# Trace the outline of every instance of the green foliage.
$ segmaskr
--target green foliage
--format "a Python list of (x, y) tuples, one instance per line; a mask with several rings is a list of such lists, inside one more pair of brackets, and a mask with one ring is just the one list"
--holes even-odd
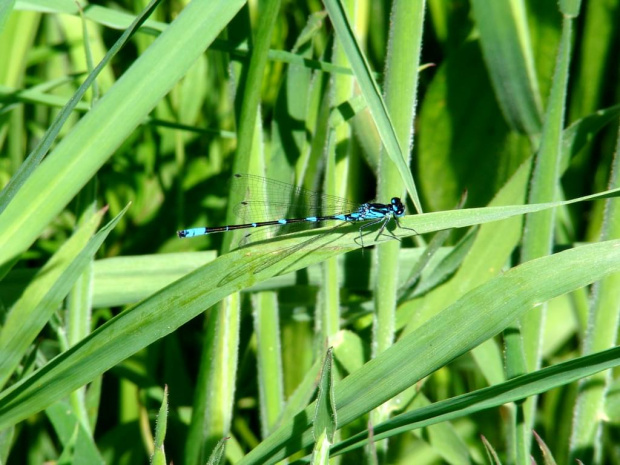
[[(0, 463), (240, 463), (309, 462), (450, 464), (509, 463), (618, 463), (619, 411), (617, 331), (620, 311), (620, 177), (617, 86), (614, 77), (615, 23), (620, 1), (596, 2), (357, 0), (292, 1), (194, 0), (190, 2), (75, 2), (71, 0), (20, 0), (0, 7)], [(304, 231), (236, 248), (240, 234), (217, 234), (182, 240), (174, 232), (180, 228), (234, 224), (238, 194), (227, 187), (234, 172), (249, 172), (360, 201), (407, 197), (407, 216), (388, 228), (395, 239), (370, 229), (360, 251), (359, 224)]]

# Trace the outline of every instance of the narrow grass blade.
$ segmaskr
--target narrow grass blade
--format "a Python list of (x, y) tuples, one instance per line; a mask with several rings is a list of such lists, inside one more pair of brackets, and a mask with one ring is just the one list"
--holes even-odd
[(319, 388), (313, 422), (315, 439), (318, 439), (320, 435), (326, 433), (326, 439), (331, 443), (333, 443), (334, 434), (337, 429), (337, 413), (335, 409), (333, 373), (333, 348), (329, 348), (327, 352), (324, 360), (319, 383)]
[(404, 153), (403, 149), (398, 142), (398, 138), (378, 86), (371, 72), (370, 67), (355, 38), (344, 8), (340, 0), (325, 0), (324, 3), (337, 35), (348, 57), (362, 93), (367, 102), (387, 153), (398, 168), (401, 177), (418, 212), (422, 212), (421, 206), (413, 178), (406, 162), (407, 158)]
[(535, 438), (539, 446), (543, 456), (544, 464), (547, 465), (558, 465), (554, 458), (551, 451), (547, 445), (537, 433), (533, 431), (534, 438)]
[[(378, 440), (427, 426), (464, 417), (486, 409), (499, 407), (505, 404), (527, 398), (573, 382), (599, 372), (620, 366), (620, 348), (615, 348), (564, 362), (512, 379), (503, 383), (438, 402), (395, 417), (380, 425), (374, 426), (374, 439)], [(367, 441), (368, 433), (360, 433), (332, 447), (332, 454), (339, 454), (363, 446)]]
[[(528, 203), (548, 202), (558, 198), (562, 152), (562, 135), (568, 86), (568, 77), (571, 54), (573, 20), (565, 17), (562, 23), (562, 32), (548, 105), (546, 110), (539, 150), (535, 154)], [(506, 374), (510, 377), (537, 369), (541, 365), (542, 330), (546, 309), (544, 305), (540, 312), (526, 314), (515, 327), (516, 331), (507, 332), (505, 343), (506, 361)], [(551, 253), (554, 239), (555, 209), (527, 215), (523, 235), (520, 261), (525, 262)], [(517, 405), (517, 410), (524, 410), (517, 415), (516, 455), (518, 463), (524, 463), (529, 460), (532, 427), (536, 399), (532, 398), (523, 404)]]
[[(578, 458), (593, 462), (602, 454), (603, 445), (600, 431), (602, 424), (601, 412), (605, 411), (611, 380), (611, 373), (601, 373), (581, 383), (574, 409), (573, 426), (570, 441), (571, 458)], [(593, 287), (588, 315), (587, 331), (583, 343), (583, 354), (602, 351), (617, 344), (617, 330), (620, 317), (620, 303), (618, 299), (618, 289), (620, 289), (620, 273), (607, 277)], [(601, 240), (615, 239), (620, 238), (620, 202), (616, 199), (606, 200), (605, 217)], [(620, 186), (620, 128), (619, 128), (614, 159), (612, 163), (610, 186)]]
[(167, 462), (164, 447), (164, 440), (166, 436), (168, 417), (168, 387), (164, 386), (164, 394), (162, 402), (156, 422), (156, 432), (153, 447), (154, 445), (154, 451), (150, 463), (154, 465), (166, 465)]
[(283, 423), (290, 421), (295, 415), (304, 410), (305, 407), (309, 404), (315, 393), (317, 386), (321, 366), (320, 359), (317, 359), (310, 369), (306, 373), (303, 379), (299, 384), (293, 394), (289, 397), (281, 415), (274, 429), (278, 427)]
[[(42, 104), (50, 107), (54, 107), (62, 108), (66, 106), (67, 102), (66, 98), (47, 93), (57, 87), (72, 81), (77, 77), (63, 77), (39, 85), (24, 89), (18, 89), (6, 86), (0, 86), (0, 97), (4, 100), (10, 102), (9, 106), (2, 107), (2, 113), (10, 111), (13, 106), (19, 103), (27, 103)], [(91, 107), (85, 102), (78, 102), (73, 109), (84, 112), (88, 111)]]
[(481, 436), (481, 438), (485, 448), (485, 450), (487, 453), (487, 459), (488, 457), (490, 463), (494, 465), (502, 465), (502, 463), (497, 453), (494, 448), (489, 442), (486, 438), (485, 436)]
[(279, 316), (277, 296), (276, 292), (258, 292), (253, 297), (254, 328), (257, 342), (257, 349), (256, 354), (258, 370), (259, 408), (262, 434), (265, 438), (270, 433), (282, 412), (284, 401), (282, 362), (282, 348), (280, 335)]
[(333, 350), (331, 347), (327, 352), (323, 365), (319, 384), (319, 388), (313, 422), (314, 445), (313, 456), (311, 462), (313, 465), (328, 464), (330, 454), (329, 449), (334, 440), (334, 435), (337, 428), (337, 419), (334, 399), (333, 370)]
[(620, 114), (620, 105), (615, 105), (611, 107), (599, 110), (592, 114), (582, 118), (574, 122), (567, 128), (563, 131), (562, 140), (562, 157), (560, 169), (561, 173), (565, 172), (572, 158), (589, 142), (608, 124), (616, 120)]
[(507, 121), (513, 128), (534, 137), (540, 132), (542, 107), (533, 57), (533, 51), (529, 35), (524, 0), (514, 0), (499, 2), (487, 2), (483, 0), (473, 0), (472, 5), (480, 35), (481, 45), (497, 98)]
[(59, 401), (46, 409), (46, 415), (53, 426), (56, 434), (64, 448), (63, 454), (70, 452), (68, 459), (73, 463), (105, 464), (92, 435), (84, 426), (80, 424), (79, 418), (74, 413), (69, 403), (63, 401)]
[[(94, 264), (94, 282), (93, 307), (109, 307), (134, 304), (163, 288), (197, 268), (216, 259), (217, 255), (215, 251), (200, 252), (114, 257), (98, 260)], [(118, 283), (124, 283), (120, 287)]]
[[(92, 304), (93, 308), (112, 307), (134, 304), (160, 290), (168, 285), (209, 262), (215, 260), (218, 254), (214, 251), (177, 253), (112, 257), (95, 260), (93, 267), (94, 283), (93, 289)], [(11, 271), (0, 283), (0, 293), (3, 305), (10, 307), (23, 294), (24, 290), (38, 270), (32, 269), (19, 269)]]
[(221, 464), (223, 459), (225, 450), (226, 442), (229, 438), (222, 438), (217, 444), (211, 453), (207, 462), (207, 465), (217, 465)]
[[(203, 463), (211, 450), (216, 448), (219, 440), (223, 437), (222, 433), (229, 431), (232, 423), (233, 410), (239, 346), (239, 328), (241, 316), (239, 293), (228, 293), (214, 301), (206, 300), (200, 303), (200, 309), (197, 314), (219, 302), (219, 304), (210, 309), (210, 317), (204, 331), (204, 338), (198, 377), (196, 384), (197, 388), (193, 404), (192, 418), (185, 444), (185, 454), (187, 463)], [(186, 301), (196, 312), (195, 302)], [(163, 295), (168, 299), (172, 296), (164, 290)], [(173, 304), (177, 311), (186, 306), (182, 304), (178, 307)], [(169, 301), (162, 309), (164, 311), (172, 303)], [(169, 288), (176, 288), (173, 283)]]
[[(390, 28), (386, 68), (385, 85), (386, 107), (389, 112), (397, 139), (404, 151), (405, 163), (409, 165), (416, 106), (419, 61), (421, 56), (421, 50), (425, 1), (398, 0), (393, 2), (390, 17)], [(378, 248), (378, 278), (374, 293), (376, 309), (376, 314), (373, 332), (373, 352), (378, 354), (393, 344), (395, 336), (395, 326), (398, 277), (398, 260), (401, 242), (395, 241)], [(402, 191), (403, 187), (398, 165), (392, 162), (391, 156), (383, 149), (381, 156), (380, 169), (378, 175), (378, 198), (387, 198)], [(373, 414), (372, 423), (382, 422), (391, 407), (386, 406), (384, 411), (379, 410)]]
[(126, 211), (127, 207), (91, 239), (106, 209), (101, 211), (76, 232), (48, 262), (25, 290), (21, 298), (12, 308), (0, 333), (0, 351), (7, 354), (0, 359), (0, 386), (4, 386), (28, 348), (71, 289), (75, 281), (81, 274), (105, 239)]
[[(549, 202), (556, 199), (559, 179), (563, 129), (570, 58), (572, 31), (572, 23), (568, 19), (563, 22), (563, 31), (554, 78), (552, 90), (546, 114), (540, 148), (535, 157), (529, 196), (529, 203)], [(552, 240), (553, 221), (555, 216), (553, 209), (546, 212), (527, 216), (523, 242), (522, 262), (549, 253)]]

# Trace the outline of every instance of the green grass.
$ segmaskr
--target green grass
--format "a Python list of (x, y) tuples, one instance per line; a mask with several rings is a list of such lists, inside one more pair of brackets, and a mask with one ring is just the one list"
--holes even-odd
[[(287, 0), (160, 2), (152, 12), (143, 1), (78, 6), (71, 0), (22, 0), (0, 8), (0, 325), (0, 463), (242, 463), (355, 463), (467, 464), (472, 463), (551, 463), (620, 463), (617, 336), (620, 307), (620, 174), (614, 21), (620, 2), (486, 2), (314, 0), (302, 3)], [(176, 229), (234, 223), (238, 194), (227, 189), (234, 172), (250, 172), (357, 200), (407, 198), (407, 215), (393, 231), (400, 241), (370, 233), (363, 241), (376, 247), (361, 250), (357, 226), (344, 226), (323, 237), (320, 230), (293, 234), (235, 249), (238, 233), (179, 240)]]

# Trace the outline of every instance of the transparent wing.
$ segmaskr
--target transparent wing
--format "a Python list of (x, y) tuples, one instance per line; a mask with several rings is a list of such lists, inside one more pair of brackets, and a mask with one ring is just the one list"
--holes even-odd
[[(234, 174), (232, 184), (232, 188), (241, 195), (242, 200), (234, 209), (234, 213), (245, 223), (272, 221), (285, 218), (290, 219), (305, 218), (311, 216), (327, 216), (353, 212), (359, 208), (359, 204), (340, 197), (322, 194), (283, 182), (248, 174)], [(318, 227), (322, 226), (323, 222), (303, 222), (277, 226), (268, 226), (249, 230), (241, 240), (240, 245), (267, 239), (275, 236)]]
[(257, 222), (277, 220), (283, 218), (304, 218), (310, 216), (326, 216), (344, 213), (350, 213), (358, 209), (359, 204), (340, 197), (321, 194), (307, 189), (282, 182), (253, 175), (245, 174), (235, 174), (233, 178), (233, 189), (242, 195), (242, 201), (234, 210), (235, 214), (245, 222)]

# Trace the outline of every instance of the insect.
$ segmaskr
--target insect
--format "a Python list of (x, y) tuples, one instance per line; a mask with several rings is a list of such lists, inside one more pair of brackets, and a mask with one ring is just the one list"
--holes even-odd
[[(370, 202), (358, 204), (336, 196), (327, 195), (279, 181), (248, 174), (234, 174), (232, 188), (242, 193), (244, 200), (235, 208), (235, 212), (245, 223), (222, 226), (202, 227), (181, 230), (177, 233), (180, 238), (187, 238), (236, 230), (281, 227), (285, 229), (292, 225), (314, 225), (328, 221), (339, 221), (343, 223), (364, 223), (359, 227), (360, 243), (363, 247), (363, 230), (381, 223), (377, 237), (383, 233), (388, 223), (392, 220), (400, 227), (399, 219), (405, 215), (405, 206), (399, 197), (393, 197), (388, 204)], [(249, 238), (253, 233), (249, 233), (244, 237)]]

